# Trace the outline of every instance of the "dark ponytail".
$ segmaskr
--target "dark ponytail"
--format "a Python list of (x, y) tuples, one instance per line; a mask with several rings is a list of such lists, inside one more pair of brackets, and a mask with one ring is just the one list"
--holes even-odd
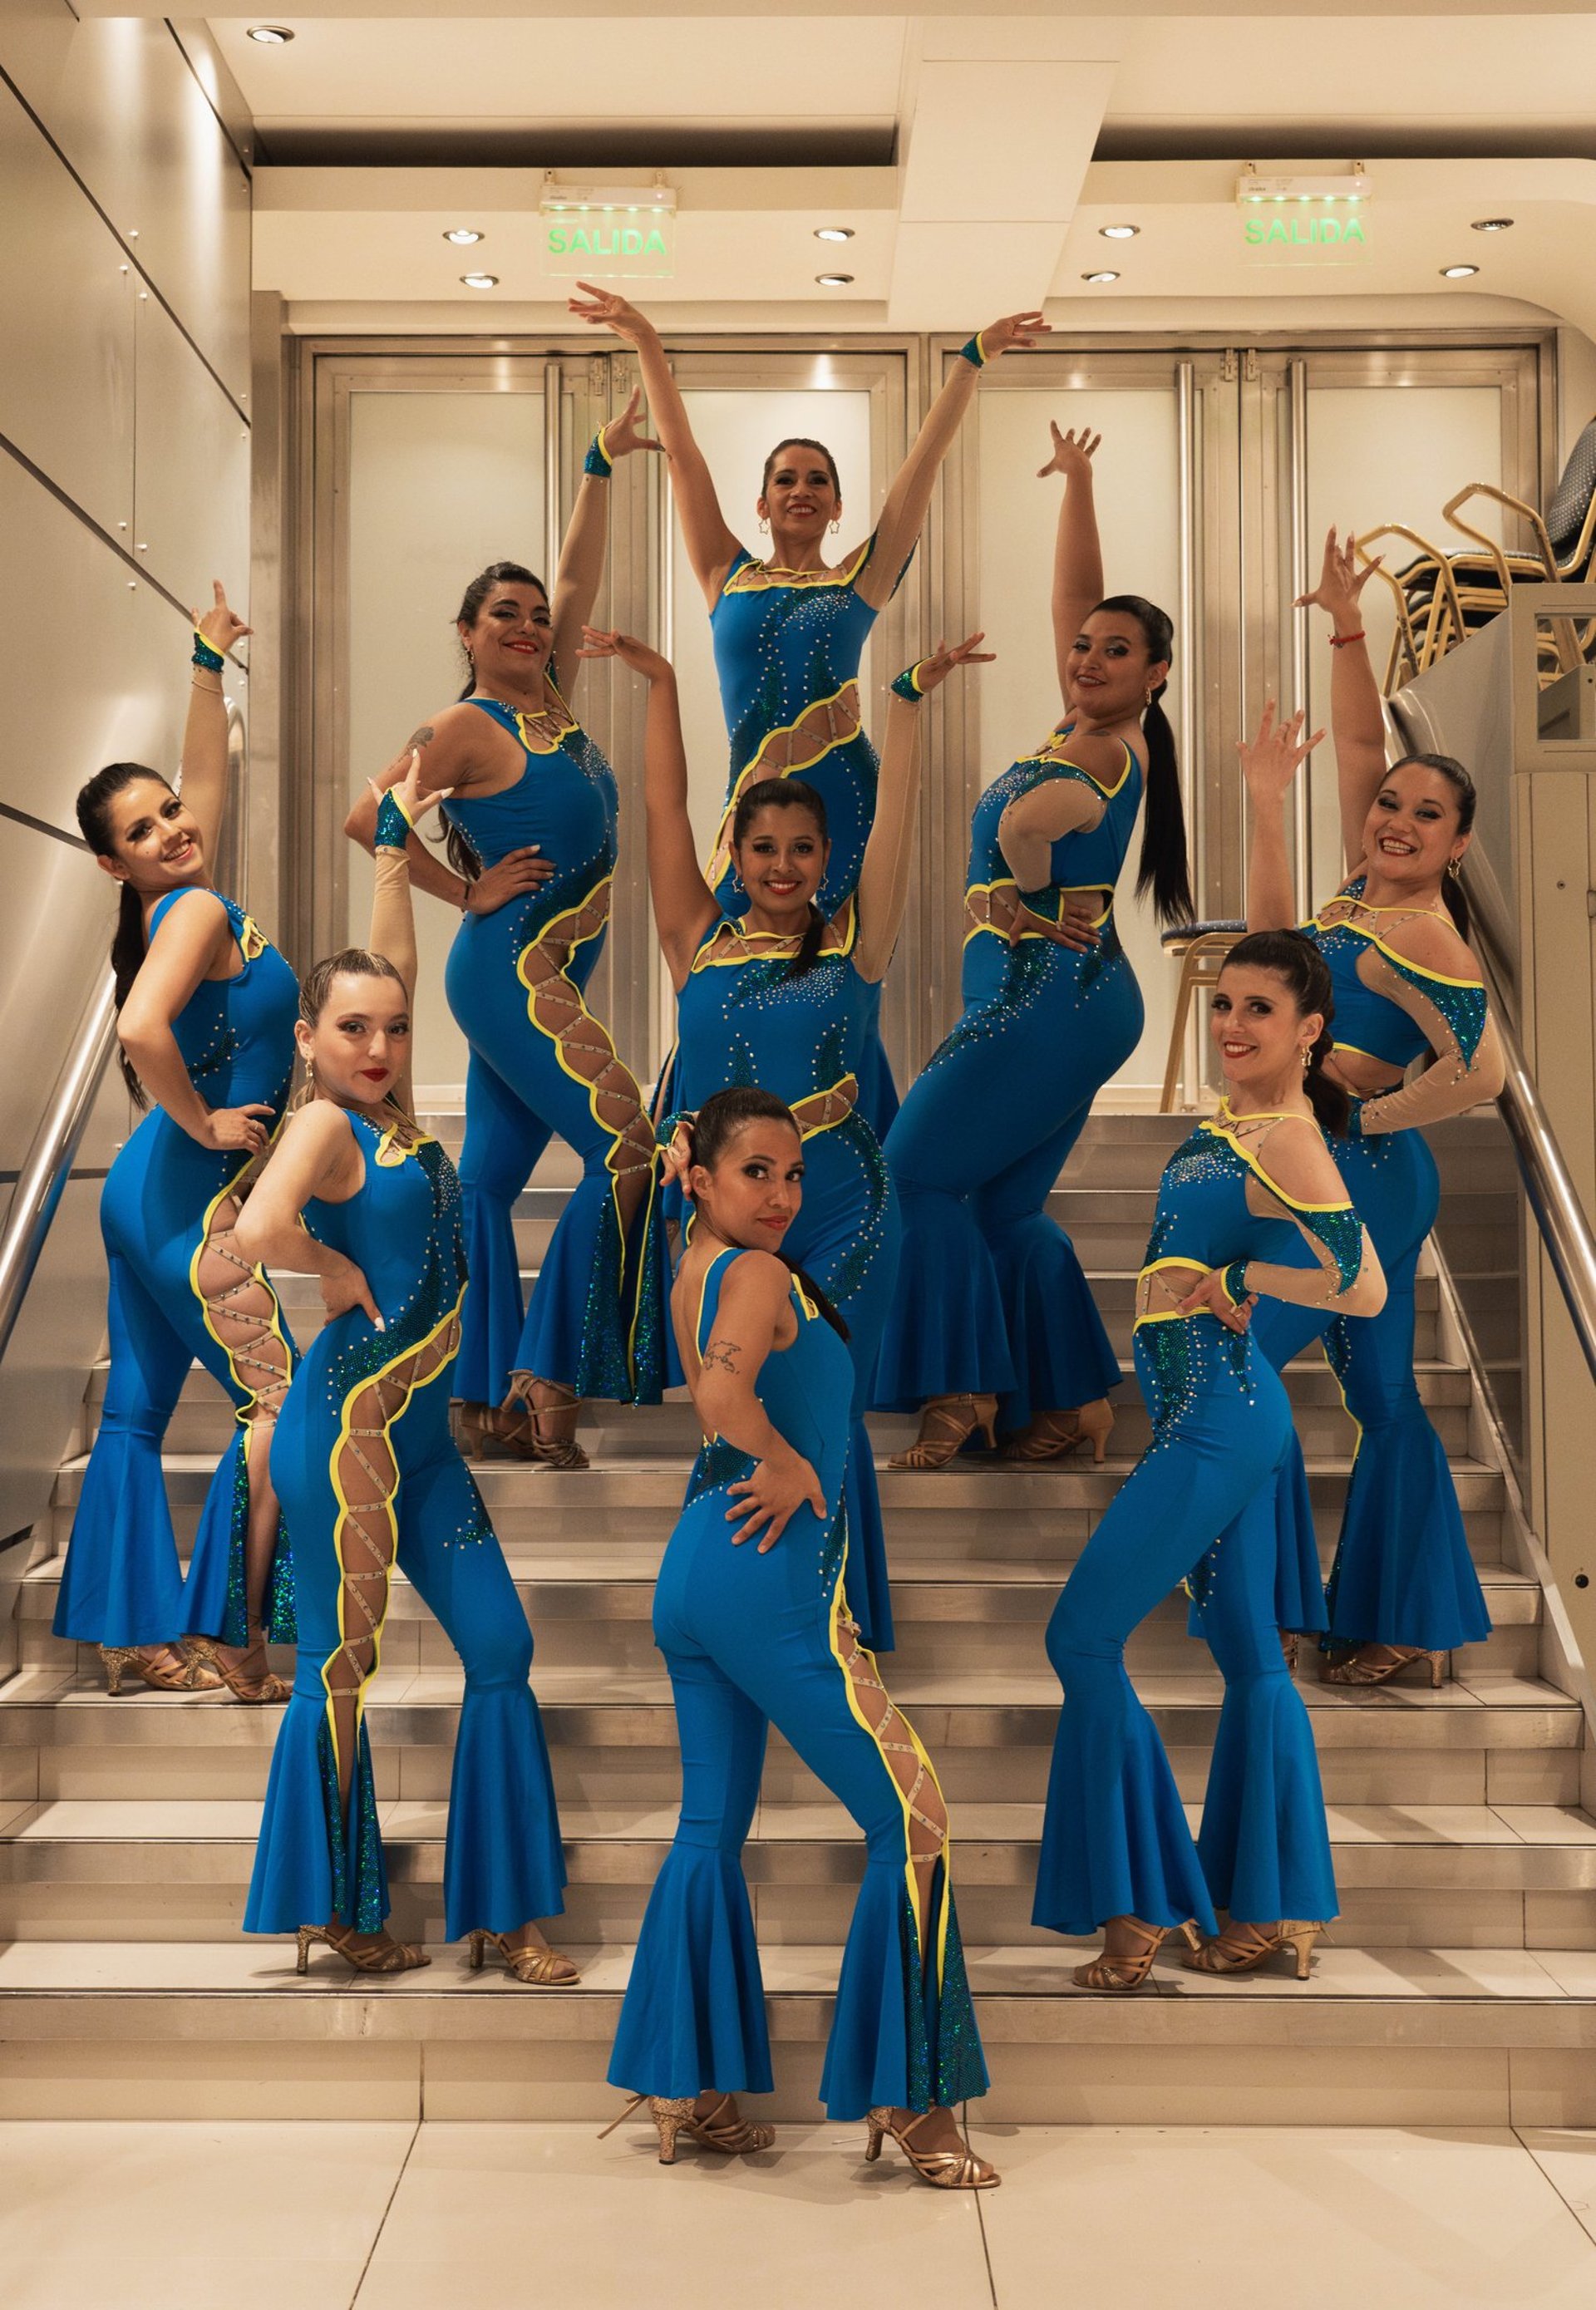
[[(1393, 770), (1415, 764), (1441, 775), (1454, 789), (1459, 818), (1459, 832), (1468, 833), (1473, 827), (1477, 806), (1477, 790), (1470, 772), (1456, 758), (1439, 752), (1421, 752), (1407, 755), (1392, 766)], [(1467, 896), (1457, 875), (1448, 871), (1442, 881), (1442, 898), (1461, 936), (1466, 940), (1470, 935), (1470, 914)]]
[(1305, 934), (1291, 929), (1271, 929), (1250, 934), (1231, 949), (1222, 968), (1248, 967), (1268, 971), (1284, 981), (1300, 1016), (1317, 1012), (1323, 1015), (1323, 1027), (1311, 1050), (1303, 1086), (1321, 1130), (1332, 1135), (1345, 1135), (1351, 1112), (1348, 1093), (1323, 1071), (1333, 1047), (1333, 988), (1329, 968), (1317, 944)]
[[(684, 1118), (690, 1163), (711, 1169), (743, 1127), (757, 1119), (785, 1122), (801, 1139), (798, 1126), (790, 1108), (774, 1095), (756, 1086), (732, 1086), (709, 1097), (694, 1116)], [(849, 1339), (849, 1330), (832, 1303), (803, 1269), (778, 1251), (805, 1296), (845, 1342)]]
[[(1155, 912), (1163, 923), (1191, 921), (1195, 910), (1191, 890), (1187, 836), (1174, 733), (1161, 704), (1167, 683), (1160, 682), (1152, 692), (1141, 722), (1148, 752), (1143, 829), (1136, 888), (1139, 898), (1151, 889)], [(1133, 617), (1141, 628), (1150, 663), (1169, 663), (1173, 654), (1173, 624), (1166, 612), (1142, 596), (1123, 595), (1106, 598), (1093, 610)]]
[[(513, 584), (531, 585), (549, 601), (548, 590), (542, 579), (523, 565), (507, 560), (487, 566), (466, 587), (455, 621), (456, 626), (473, 626), (484, 603), (498, 586)], [(481, 875), (482, 861), (463, 829), (439, 812), (445, 852), (451, 869), (469, 884)], [(455, 702), (469, 699), (477, 686), (474, 664), (462, 643), (466, 663), (465, 681)]]
[[(730, 835), (731, 846), (740, 847), (756, 814), (764, 808), (806, 810), (813, 817), (822, 845), (828, 841), (828, 820), (823, 798), (814, 787), (795, 777), (760, 779), (744, 790), (736, 805)], [(810, 902), (809, 921), (798, 951), (787, 968), (788, 981), (804, 976), (818, 960), (828, 924), (818, 906)]]
[[(114, 856), (109, 805), (113, 798), (140, 780), (152, 781), (169, 794), (175, 791), (160, 773), (138, 763), (118, 762), (105, 767), (82, 786), (76, 797), (75, 812), (82, 838), (98, 857)], [(118, 1014), (147, 953), (143, 903), (138, 894), (125, 881), (120, 887), (117, 917), (109, 956), (113, 974), (115, 1007)], [(147, 1096), (125, 1049), (118, 1048), (119, 1065), (131, 1096), (140, 1108), (147, 1107)]]

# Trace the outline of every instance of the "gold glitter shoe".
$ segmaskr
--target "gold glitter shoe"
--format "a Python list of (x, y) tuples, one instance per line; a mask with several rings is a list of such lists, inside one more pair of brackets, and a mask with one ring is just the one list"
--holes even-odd
[(646, 2102), (660, 2140), (659, 2163), (674, 2164), (676, 2139), (683, 2132), (704, 2147), (723, 2155), (750, 2154), (769, 2149), (775, 2140), (774, 2127), (742, 2117), (730, 2093), (723, 2093), (709, 2112), (695, 2117), (696, 2097), (664, 2097), (633, 2095), (619, 2116), (597, 2137), (603, 2140)]
[[(213, 1672), (239, 1702), (253, 1706), (285, 1704), (291, 1697), (292, 1682), (267, 1668), (258, 1677), (249, 1678), (241, 1673), (241, 1664), (230, 1664), (222, 1655), (214, 1638), (196, 1637), (185, 1639), (190, 1657)], [(257, 1636), (245, 1653), (246, 1659), (260, 1640)]]
[(1104, 1993), (1128, 1994), (1140, 1991), (1149, 1976), (1154, 1961), (1165, 1941), (1178, 1932), (1193, 1951), (1200, 1950), (1202, 1944), (1194, 1921), (1189, 1920), (1178, 1927), (1154, 1928), (1133, 1917), (1126, 1920), (1143, 1939), (1142, 1945), (1131, 1952), (1110, 1954), (1106, 1950), (1087, 1965), (1075, 1970), (1072, 1976), (1077, 1986)]
[(934, 2187), (954, 2190), (978, 2190), (999, 2186), (1002, 2177), (993, 2167), (966, 2148), (959, 2150), (920, 2149), (909, 2139), (932, 2113), (923, 2111), (900, 2126), (889, 2108), (878, 2107), (869, 2110), (866, 2121), (869, 2132), (865, 2153), (867, 2163), (878, 2160), (883, 2139), (889, 2134), (903, 2151), (919, 2178)]
[(358, 1946), (366, 1937), (356, 1934), (353, 1930), (329, 1924), (299, 1926), (297, 1936), (297, 1973), (303, 1976), (308, 1971), (309, 1948), (313, 1942), (324, 1942), (357, 1971), (381, 1976), (429, 1966), (431, 1958), (418, 1946), (401, 1942), (385, 1932), (372, 1945)]
[(512, 1950), (505, 1935), (487, 1930), (474, 1930), (469, 1934), (470, 1967), (473, 1972), (483, 1969), (486, 1949), (490, 1944), (501, 1957), (508, 1972), (520, 1983), (533, 1987), (561, 1988), (577, 1985), (581, 1976), (570, 1958), (544, 1943), (535, 1942)]
[(124, 1676), (132, 1672), (151, 1689), (195, 1695), (213, 1693), (222, 1689), (222, 1678), (190, 1651), (183, 1653), (179, 1664), (152, 1661), (140, 1647), (101, 1646), (98, 1649), (106, 1672), (108, 1695), (117, 1698), (122, 1691)]
[(1428, 1663), (1431, 1689), (1441, 1689), (1444, 1681), (1448, 1656), (1445, 1652), (1417, 1647), (1390, 1646), (1377, 1643), (1361, 1646), (1343, 1659), (1323, 1667), (1321, 1681), (1341, 1686), (1365, 1688), (1386, 1684), (1415, 1662), (1423, 1661)]
[(1271, 1926), (1231, 1920), (1219, 1936), (1187, 1952), (1183, 1961), (1188, 1969), (1215, 1976), (1236, 1975), (1257, 1970), (1271, 1957), (1288, 1949), (1295, 1951), (1297, 1980), (1308, 1980), (1314, 1941), (1326, 1929), (1323, 1921), (1282, 1920)]

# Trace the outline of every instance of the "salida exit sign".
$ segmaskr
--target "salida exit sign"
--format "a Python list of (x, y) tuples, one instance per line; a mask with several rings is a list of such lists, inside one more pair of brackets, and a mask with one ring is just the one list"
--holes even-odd
[(665, 187), (550, 187), (539, 204), (542, 268), (547, 274), (590, 277), (672, 277), (674, 274), (675, 195)]

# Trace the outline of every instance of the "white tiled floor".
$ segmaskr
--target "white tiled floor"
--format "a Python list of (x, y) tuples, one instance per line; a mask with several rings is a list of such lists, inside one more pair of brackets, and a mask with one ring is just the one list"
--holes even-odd
[(1498, 2310), (1586, 2310), (1596, 2296), (1596, 2132), (1427, 2129), (976, 2128), (976, 2142), (1003, 2166), (1003, 2188), (977, 2199), (936, 2196), (914, 2183), (890, 2146), (875, 2169), (862, 2161), (862, 2128), (783, 2128), (776, 2150), (757, 2159), (720, 2161), (688, 2148), (672, 2173), (658, 2169), (647, 2128), (630, 2123), (601, 2143), (588, 2126), (309, 2123), (74, 2123), (0, 2124), (0, 2270), (6, 2310), (63, 2310), (105, 2298), (124, 2310), (215, 2310), (235, 2299), (282, 2301), (302, 2310), (696, 2310), (705, 2300), (756, 2300), (763, 2310), (1056, 2310), (1170, 2301), (1190, 2310), (1343, 2310), (1348, 2303), (1436, 2310), (1477, 2302)]

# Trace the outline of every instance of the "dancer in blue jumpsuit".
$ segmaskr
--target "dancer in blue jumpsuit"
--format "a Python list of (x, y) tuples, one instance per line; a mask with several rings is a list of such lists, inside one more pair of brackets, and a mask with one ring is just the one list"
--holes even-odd
[[(862, 653), (876, 619), (899, 585), (924, 526), (937, 474), (974, 397), (978, 369), (1011, 349), (1030, 347), (1048, 328), (1037, 312), (1009, 316), (988, 326), (967, 343), (889, 491), (875, 530), (836, 567), (823, 560), (828, 534), (837, 534), (844, 509), (837, 463), (823, 444), (797, 437), (778, 443), (767, 459), (755, 511), (770, 541), (768, 557), (755, 557), (727, 525), (714, 482), (654, 325), (620, 295), (582, 282), (569, 309), (590, 325), (610, 328), (636, 349), (652, 419), (666, 448), (685, 544), (707, 605), (731, 754), (727, 794), (705, 875), (727, 916), (744, 911), (729, 851), (732, 825), (741, 797), (759, 781), (797, 776), (822, 796), (832, 845), (819, 904), (828, 917), (836, 914), (856, 886), (876, 806), (879, 760), (863, 726), (858, 676)], [(879, 1038), (879, 986), (872, 994), (860, 1072), (860, 1111), (883, 1138), (898, 1105), (889, 1068)]]
[[(451, 873), (419, 842), (412, 846), (416, 881), (464, 907), (445, 979), (450, 1008), (470, 1043), (461, 1172), (469, 1273), (458, 1373), (464, 1438), (472, 1450), (512, 1453), (566, 1469), (587, 1464), (575, 1432), (582, 1399), (659, 1400), (659, 1306), (641, 1297), (652, 1201), (653, 1133), (636, 1081), (585, 994), (605, 942), (617, 851), (619, 801), (612, 769), (566, 704), (555, 672), (578, 673), (575, 646), (602, 578), (612, 461), (649, 444), (636, 430), (636, 398), (594, 441), (568, 530), (551, 604), (539, 580), (516, 563), (495, 563), (467, 587), (456, 621), (472, 673), (464, 697), (416, 733), (426, 793), (446, 791)], [(551, 1136), (558, 1134), (581, 1156), (584, 1175), (554, 1230), (525, 1316), (512, 1208)], [(350, 813), (349, 832), (369, 847), (377, 804), (370, 796)]]
[[(1206, 1971), (1245, 1971), (1289, 1941), (1304, 1976), (1314, 1935), (1337, 1907), (1318, 1771), (1306, 1712), (1285, 1664), (1274, 1623), (1271, 1530), (1242, 1511), (1274, 1481), (1293, 1433), (1285, 1386), (1246, 1333), (1253, 1298), (1282, 1297), (1337, 1314), (1372, 1315), (1383, 1297), (1379, 1265), (1314, 1117), (1344, 1118), (1345, 1100), (1323, 1078), (1331, 1003), (1327, 972), (1306, 940), (1281, 932), (1241, 942), (1216, 990), (1213, 1023), (1227, 1093), (1218, 1117), (1200, 1125), (1167, 1165), (1136, 1300), (1135, 1360), (1152, 1420), (1152, 1441), (1089, 1541), (1049, 1622), (1046, 1648), (1065, 1694), (1054, 1742), (1034, 1911), (1035, 1923), (1072, 1935), (1108, 1927), (1103, 1955), (1075, 1976), (1083, 1986), (1117, 1993), (1141, 1987), (1164, 1937), (1194, 1920), (1212, 1933), (1219, 1906), (1250, 1929), (1197, 1954)], [(1124, 1646), (1139, 1622), (1190, 1575), (1204, 1597), (1204, 1630), (1225, 1679), (1225, 1697), (1196, 1846), (1159, 1736), (1125, 1673)]]
[[(1334, 621), (1331, 714), (1349, 878), (1305, 928), (1322, 950), (1334, 982), (1337, 1043), (1328, 1070), (1354, 1100), (1351, 1126), (1334, 1149), (1347, 1189), (1368, 1228), (1388, 1279), (1385, 1305), (1375, 1321), (1328, 1320), (1301, 1307), (1266, 1307), (1254, 1328), (1259, 1349), (1279, 1368), (1320, 1337), (1359, 1433), (1336, 1557), (1323, 1606), (1311, 1520), (1290, 1504), (1306, 1496), (1300, 1466), (1282, 1490), (1279, 1537), (1280, 1626), (1326, 1635), (1329, 1680), (1359, 1685), (1383, 1681), (1421, 1657), (1437, 1685), (1453, 1647), (1484, 1640), (1491, 1627), (1444, 1448), (1422, 1406), (1415, 1369), (1415, 1283), (1418, 1258), (1439, 1209), (1439, 1173), (1420, 1130), (1496, 1096), (1504, 1071), (1479, 964), (1466, 943), (1467, 909), (1454, 871), (1470, 839), (1476, 794), (1465, 769), (1448, 756), (1417, 755), (1387, 767), (1382, 702), (1364, 638), (1358, 597), (1372, 570), (1358, 571), (1331, 532), (1319, 587), (1304, 600), (1329, 611)], [(1283, 813), (1291, 773), (1279, 749), (1263, 742), (1243, 754), (1252, 806), (1248, 923), (1261, 928), (1295, 920), (1297, 908)], [(1404, 1085), (1403, 1072), (1422, 1059), (1425, 1070)]]
[(304, 983), (298, 1039), (313, 1094), (294, 1113), (243, 1217), (244, 1242), (259, 1258), (317, 1274), (329, 1316), (296, 1374), (273, 1444), (273, 1468), (295, 1541), (300, 1639), (296, 1682), (274, 1750), (244, 1925), (252, 1933), (297, 1932), (301, 1973), (312, 1941), (322, 1939), (360, 1970), (394, 1973), (428, 1960), (385, 1930), (389, 1902), (365, 1715), (396, 1564), (438, 1616), (464, 1663), (464, 1686), (455, 1751), (444, 1871), (447, 1935), (471, 1934), (474, 1966), (492, 1942), (519, 1981), (555, 1989), (577, 1978), (532, 1921), (561, 1909), (564, 1870), (554, 1796), (537, 1706), (527, 1680), (533, 1646), (524, 1611), (475, 1485), (450, 1437), (448, 1399), (464, 1278), (458, 1181), (444, 1150), (418, 1128), (412, 1111), (410, 1012), (416, 966), (406, 859), (407, 831), (424, 811), (415, 757), (404, 784), (385, 795), (377, 826), (377, 882), (370, 945), (320, 963)]
[(727, 2153), (768, 2147), (771, 2131), (743, 2120), (732, 2096), (772, 2089), (758, 1951), (741, 1855), (752, 1819), (770, 1723), (852, 1815), (866, 1837), (865, 1869), (845, 1952), (820, 2094), (833, 2119), (869, 2118), (869, 2157), (890, 2131), (924, 2178), (941, 2187), (988, 2187), (998, 2176), (964, 2147), (950, 2106), (984, 2091), (987, 2079), (967, 1984), (950, 1880), (948, 1814), (925, 1748), (889, 1699), (850, 1612), (851, 1545), (843, 1499), (854, 1373), (832, 1310), (782, 1248), (808, 1186), (798, 1124), (781, 1101), (759, 1090), (727, 1090), (707, 1101), (688, 1132), (687, 1179), (698, 1220), (672, 1294), (677, 1339), (705, 1438), (658, 1577), (653, 1629), (671, 1672), (683, 1754), (682, 1806), (676, 1836), (646, 1908), (610, 2065), (610, 2080), (651, 2104), (667, 2163), (679, 2132)]
[[(68, 1545), (55, 1620), (56, 1634), (100, 1646), (113, 1694), (130, 1672), (160, 1689), (210, 1690), (224, 1680), (241, 1701), (285, 1699), (288, 1687), (267, 1668), (262, 1637), (293, 1638), (291, 1573), (267, 1465), (272, 1428), (291, 1371), (293, 1348), (270, 1281), (239, 1255), (232, 1231), (245, 1194), (282, 1111), (293, 1065), (294, 974), (239, 907), (209, 882), (227, 785), (227, 711), (221, 679), (224, 651), (248, 631), (216, 586), (215, 604), (195, 626), (193, 684), (178, 795), (158, 772), (124, 762), (100, 771), (78, 795), (79, 827), (100, 864), (121, 884), (120, 916), (112, 951), (126, 1074), (138, 1101), (156, 1100), (116, 1158), (101, 1194), (100, 1221), (109, 1274), (110, 1367), (105, 1402)], [(196, 1359), (230, 1394), (239, 1426), (208, 1490), (185, 1590), (161, 1466), (161, 1442)]]
[(759, 1085), (793, 1106), (805, 1136), (806, 1194), (790, 1247), (836, 1304), (848, 1327), (856, 1371), (854, 1436), (847, 1478), (855, 1611), (873, 1648), (891, 1647), (891, 1619), (879, 1498), (863, 1415), (898, 1253), (898, 1213), (880, 1147), (861, 1107), (860, 1072), (874, 992), (889, 962), (904, 911), (917, 796), (920, 700), (958, 665), (978, 656), (979, 634), (923, 662), (890, 700), (880, 798), (856, 893), (828, 918), (816, 903), (827, 870), (827, 821), (820, 796), (802, 780), (768, 780), (743, 791), (732, 831), (732, 854), (749, 903), (745, 914), (724, 914), (698, 864), (687, 809), (687, 774), (673, 673), (663, 656), (628, 637), (593, 634), (590, 646), (640, 671), (651, 683), (645, 755), (650, 875), (656, 925), (678, 995), (677, 1105), (689, 1112), (730, 1084)]
[[(885, 1145), (904, 1211), (904, 1250), (877, 1372), (875, 1402), (882, 1410), (923, 1410), (920, 1437), (894, 1466), (943, 1467), (977, 1431), (1007, 1430), (1006, 1458), (1045, 1461), (1089, 1438), (1100, 1463), (1113, 1418), (1106, 1398), (1120, 1369), (1072, 1245), (1045, 1208), (1099, 1090), (1137, 1047), (1144, 1021), (1140, 989), (1115, 929), (1114, 893), (1147, 785), (1147, 809), (1138, 881), (1166, 919), (1190, 916), (1185, 838), (1173, 736), (1160, 705), (1173, 641), (1167, 617), (1138, 596), (1102, 597), (1102, 562), (1092, 496), (1093, 438), (1059, 432), (1045, 473), (1064, 473), (1052, 604), (1065, 719), (1043, 744), (985, 788), (974, 811), (967, 886), (961, 1017), (910, 1090)], [(1082, 948), (1063, 942), (1082, 914), (1092, 934)]]

